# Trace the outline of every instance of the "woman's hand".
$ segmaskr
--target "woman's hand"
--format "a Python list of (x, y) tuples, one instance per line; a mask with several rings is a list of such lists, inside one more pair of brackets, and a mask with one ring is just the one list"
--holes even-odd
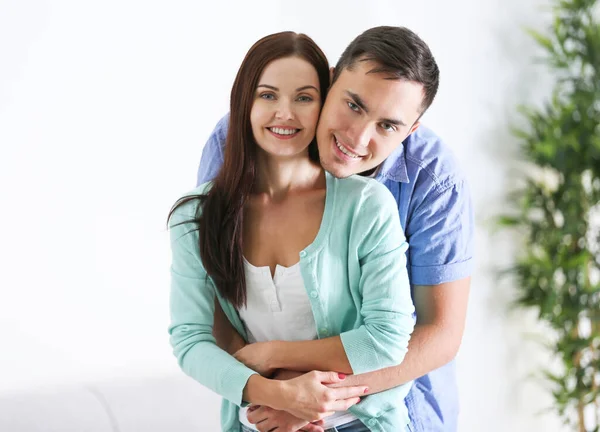
[(235, 358), (249, 368), (255, 371), (261, 375), (267, 377), (271, 376), (275, 370), (275, 367), (271, 365), (273, 345), (271, 342), (258, 342), (256, 343), (248, 344), (233, 354)]
[(323, 419), (337, 411), (345, 411), (350, 407), (360, 402), (360, 397), (366, 394), (369, 389), (365, 386), (358, 386), (335, 388), (330, 388), (326, 385), (344, 382), (345, 375), (334, 372), (327, 372), (313, 371), (296, 378), (281, 382), (282, 390), (282, 398), (275, 408), (286, 411), (298, 418), (311, 422)]
[[(249, 422), (255, 425), (259, 432), (268, 432), (276, 429), (279, 432), (295, 432), (299, 431), (306, 432), (324, 432), (322, 426), (325, 421), (321, 420), (311, 423), (294, 416), (288, 412), (283, 410), (278, 410), (265, 406), (253, 405), (248, 408), (247, 414), (247, 418)], [(289, 380), (304, 375), (304, 372), (300, 372), (281, 369), (277, 369), (273, 374), (272, 379), (277, 380)]]

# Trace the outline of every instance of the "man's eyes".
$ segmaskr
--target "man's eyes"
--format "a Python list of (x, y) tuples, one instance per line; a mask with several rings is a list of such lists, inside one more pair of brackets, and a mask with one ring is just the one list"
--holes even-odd
[(357, 112), (359, 112), (360, 108), (359, 106), (352, 102), (348, 101), (347, 103), (349, 108), (354, 111)]
[(389, 123), (382, 123), (381, 122), (380, 127), (387, 132), (392, 132), (396, 130), (395, 126)]
[[(379, 124), (379, 127), (385, 131), (386, 132), (394, 132), (397, 130), (396, 126), (390, 123), (384, 122)], [(350, 101), (345, 102), (351, 110), (355, 112), (360, 112), (360, 107), (356, 104)]]

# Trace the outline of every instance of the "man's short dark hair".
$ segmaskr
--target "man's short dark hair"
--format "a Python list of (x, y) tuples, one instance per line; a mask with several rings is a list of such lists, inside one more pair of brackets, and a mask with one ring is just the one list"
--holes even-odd
[(427, 44), (412, 31), (404, 27), (382, 26), (369, 29), (354, 39), (342, 54), (336, 66), (332, 83), (334, 83), (344, 69), (352, 70), (357, 62), (366, 61), (372, 61), (378, 65), (367, 73), (389, 74), (389, 79), (402, 79), (419, 83), (423, 85), (424, 91), (420, 112), (424, 113), (433, 102), (439, 86), (439, 70), (436, 62)]

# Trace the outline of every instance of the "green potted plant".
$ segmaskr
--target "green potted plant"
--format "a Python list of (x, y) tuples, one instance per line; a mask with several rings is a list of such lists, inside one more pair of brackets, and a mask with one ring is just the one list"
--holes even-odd
[(542, 107), (520, 107), (525, 126), (513, 131), (520, 144), (520, 156), (526, 167), (521, 185), (509, 198), (513, 211), (500, 217), (499, 222), (502, 227), (517, 233), (521, 242), (514, 266), (507, 271), (513, 275), (517, 291), (516, 303), (519, 307), (536, 309), (540, 320), (553, 330), (552, 345), (548, 347), (559, 366), (544, 371), (544, 377), (550, 385), (557, 413), (574, 430), (581, 432), (600, 431), (600, 25), (598, 0), (566, 0), (553, 2), (553, 21), (545, 33), (529, 31), (544, 51), (544, 61), (551, 70), (555, 83), (552, 93)]

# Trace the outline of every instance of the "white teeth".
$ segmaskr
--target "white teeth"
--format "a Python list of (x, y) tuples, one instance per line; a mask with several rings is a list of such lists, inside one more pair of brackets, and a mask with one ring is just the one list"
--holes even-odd
[(277, 134), (282, 135), (292, 135), (298, 132), (298, 129), (292, 129), (274, 128), (270, 128), (271, 131)]
[(358, 158), (361, 157), (348, 151), (345, 147), (341, 145), (335, 136), (334, 135), (334, 139), (337, 147), (341, 152), (350, 157), (354, 158)]

